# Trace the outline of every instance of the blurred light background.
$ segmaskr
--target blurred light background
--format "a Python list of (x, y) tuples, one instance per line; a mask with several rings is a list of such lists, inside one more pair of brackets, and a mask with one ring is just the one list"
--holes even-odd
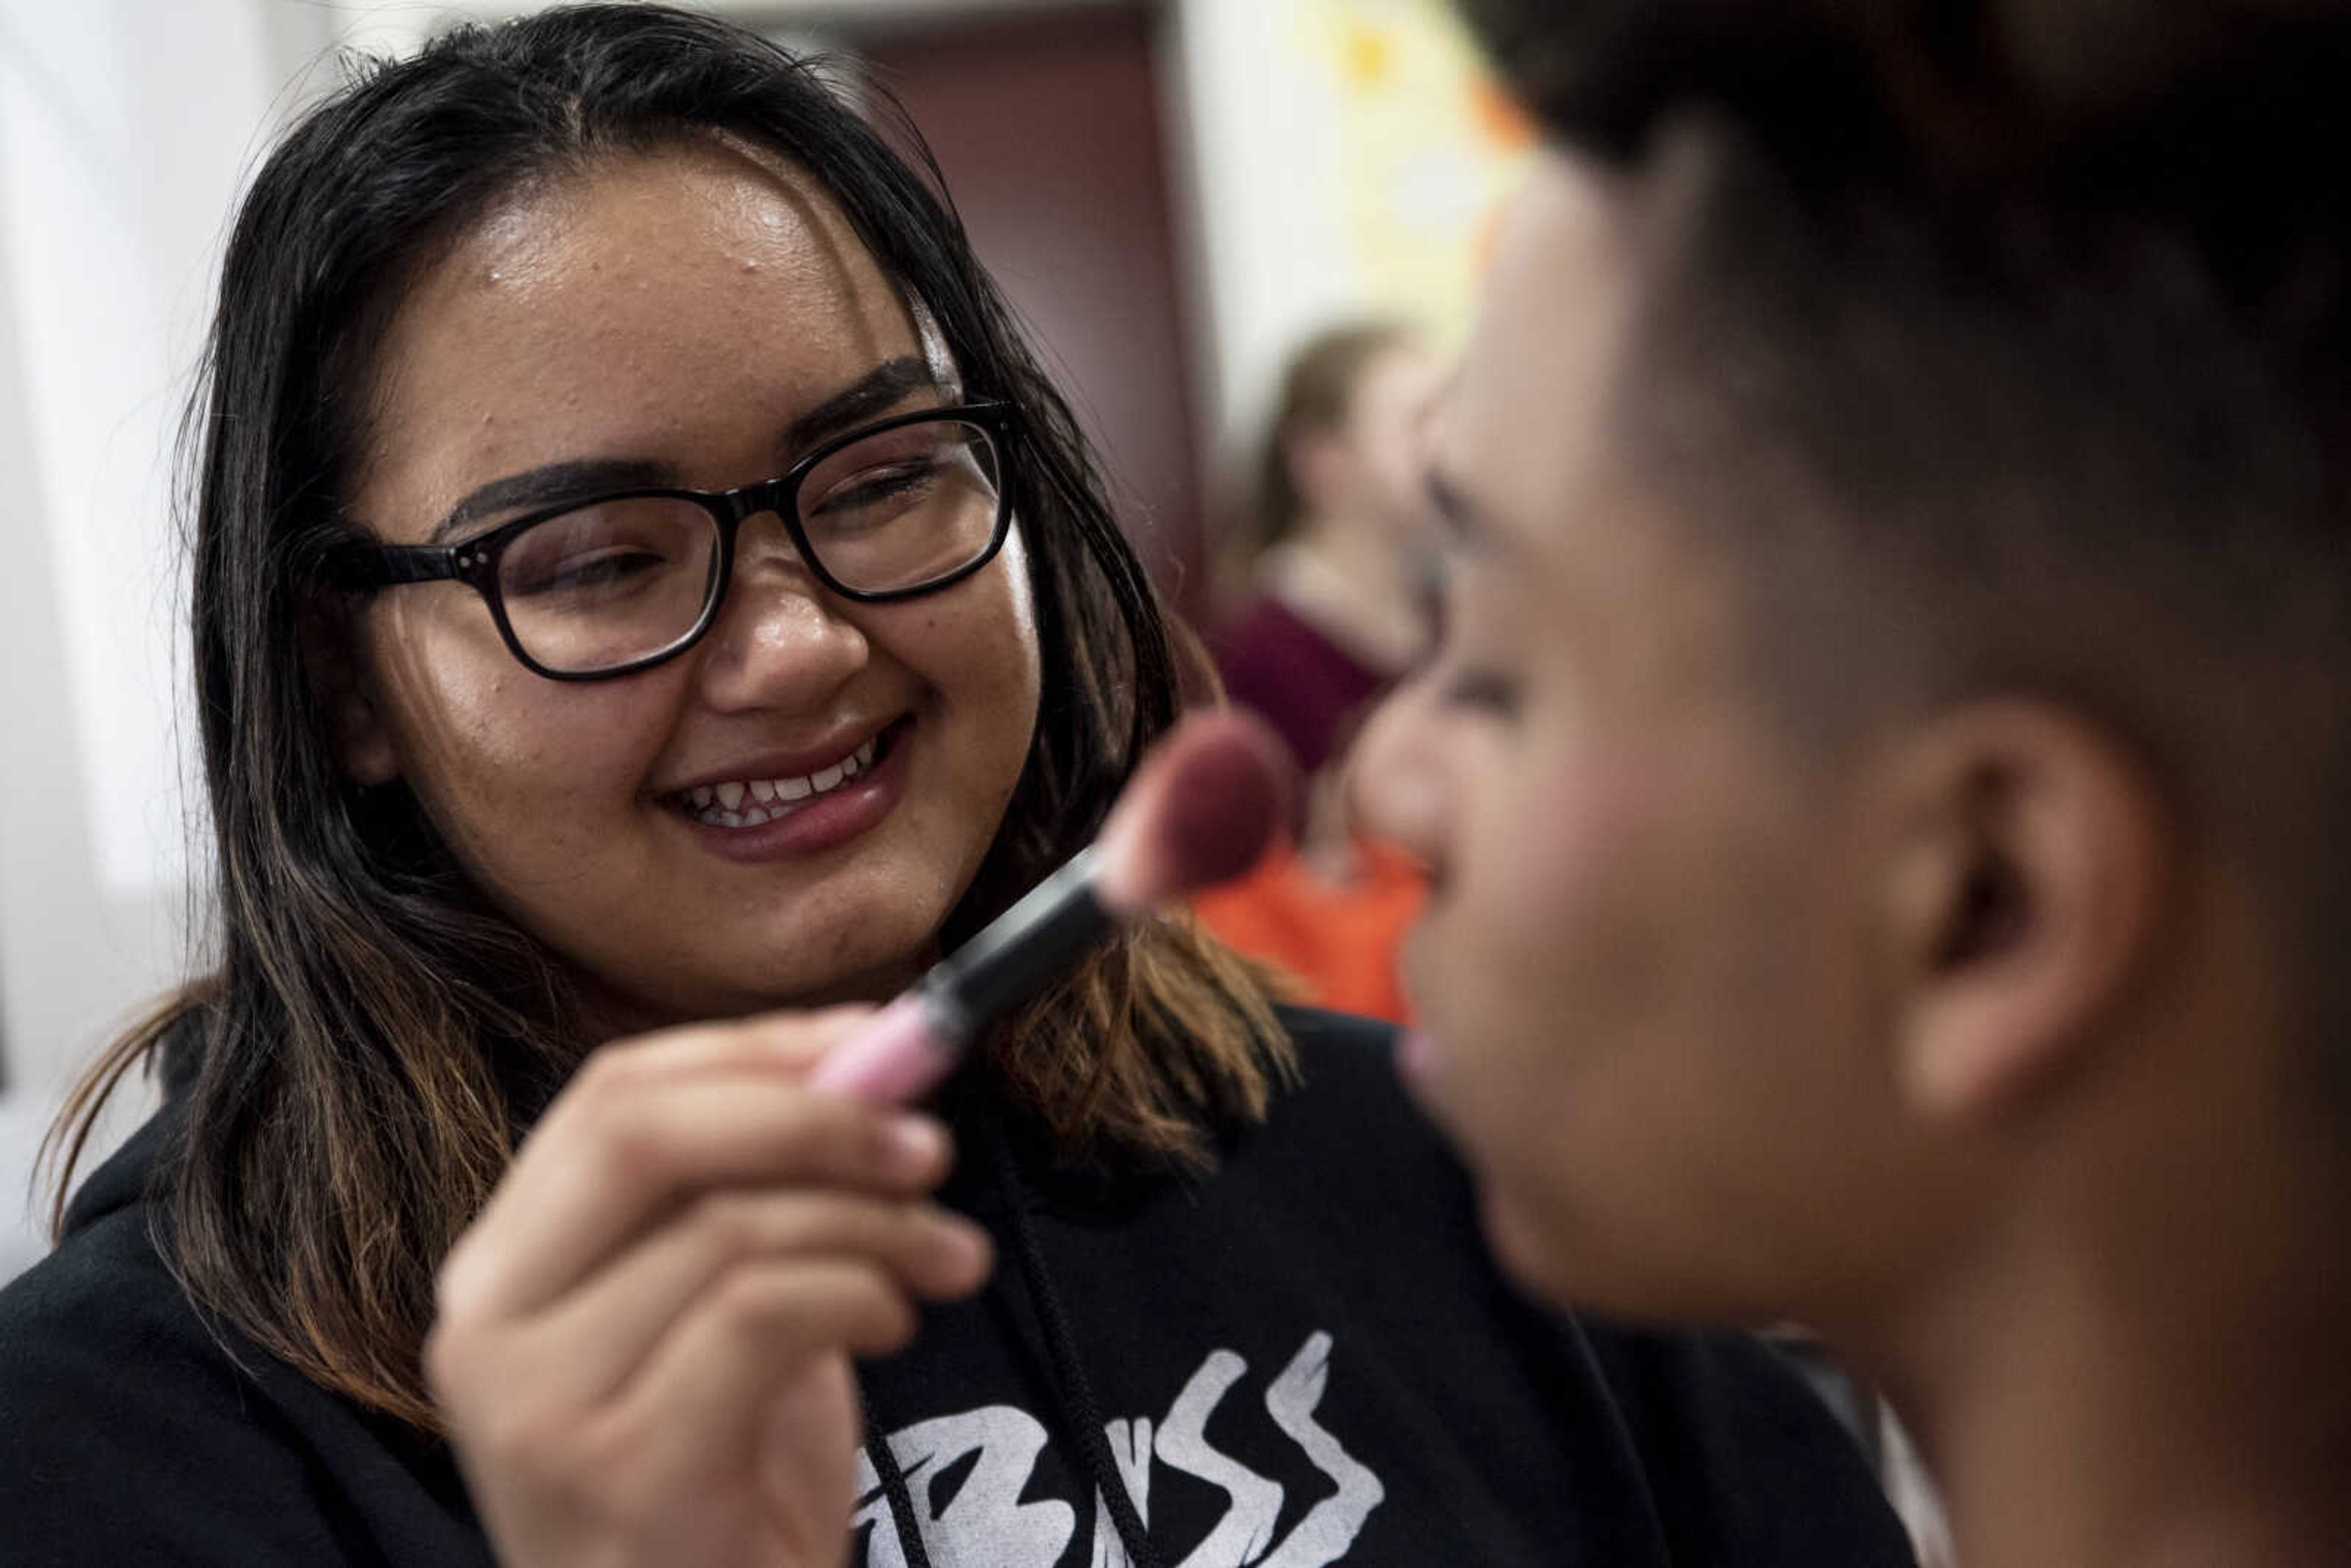
[[(219, 242), (243, 182), (284, 120), (341, 78), (345, 51), (405, 52), (445, 27), (532, 8), (517, 5), (327, 4), (318, 0), (0, 0), (0, 1279), (35, 1254), (25, 1207), (32, 1146), (73, 1074), (145, 1000), (185, 974), (206, 853), (184, 708), (172, 444), (204, 324)], [(931, 142), (981, 255), (1026, 316), (1105, 452), (1126, 525), (1162, 582), (1187, 610), (1200, 609), (1207, 555), (1286, 352), (1316, 327), (1359, 310), (1398, 312), (1457, 340), (1498, 207), (1527, 154), (1527, 131), (1485, 80), (1441, 0), (745, 0), (707, 5), (797, 47), (833, 54), (852, 92), (891, 91)]]

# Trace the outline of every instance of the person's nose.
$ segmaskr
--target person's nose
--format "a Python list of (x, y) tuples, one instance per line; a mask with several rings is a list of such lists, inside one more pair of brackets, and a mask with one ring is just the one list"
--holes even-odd
[(732, 579), (703, 657), (700, 679), (706, 699), (718, 708), (815, 708), (866, 664), (872, 654), (865, 632), (846, 614), (847, 605), (826, 591), (807, 568), (778, 517), (766, 513), (745, 519), (738, 533)]
[(1394, 842), (1435, 870), (1442, 865), (1455, 814), (1451, 807), (1452, 786), (1436, 715), (1434, 693), (1426, 678), (1410, 678), (1396, 685), (1364, 721), (1348, 758), (1347, 773), (1350, 809), (1356, 824), (1367, 834)]

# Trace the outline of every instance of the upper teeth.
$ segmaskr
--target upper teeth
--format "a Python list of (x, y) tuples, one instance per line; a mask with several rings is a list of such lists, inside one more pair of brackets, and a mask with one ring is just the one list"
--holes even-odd
[(769, 808), (798, 801), (832, 790), (872, 766), (876, 752), (877, 738), (869, 738), (849, 756), (808, 776), (728, 781), (695, 787), (683, 792), (685, 803), (698, 815), (728, 826), (739, 826), (767, 821), (781, 812)]

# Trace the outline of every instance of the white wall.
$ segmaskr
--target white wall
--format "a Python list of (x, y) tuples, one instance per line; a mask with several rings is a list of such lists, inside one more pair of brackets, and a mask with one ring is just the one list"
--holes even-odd
[(1298, 48), (1295, 8), (1278, 0), (1186, 0), (1173, 10), (1167, 64), (1172, 147), (1180, 150), (1195, 195), (1186, 214), (1203, 331), (1200, 427), (1211, 434), (1211, 457), (1218, 465), (1229, 462), (1261, 422), (1285, 358), (1305, 334), (1370, 302), (1344, 228), (1336, 193), (1343, 157), (1334, 86)]
[(219, 239), (243, 172), (264, 141), (295, 62), (313, 57), (329, 35), (314, 6), (277, 0), (0, 0), (0, 543), (8, 564), (0, 580), (0, 1277), (26, 1245), (27, 1140), (44, 1124), (65, 1086), (109, 1035), (184, 972), (190, 847), (203, 841), (183, 777), (181, 577), (169, 507), (172, 439), (201, 340)]

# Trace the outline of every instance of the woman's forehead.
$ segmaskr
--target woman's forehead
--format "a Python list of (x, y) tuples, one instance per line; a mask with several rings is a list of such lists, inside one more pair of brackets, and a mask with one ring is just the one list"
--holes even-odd
[(602, 158), (580, 170), (526, 183), (497, 202), (417, 284), (402, 312), (423, 301), (468, 294), (527, 300), (534, 291), (559, 288), (573, 294), (652, 294), (657, 308), (669, 308), (681, 291), (727, 284), (794, 289), (812, 304), (829, 292), (872, 308), (886, 303), (904, 314), (898, 290), (829, 191), (810, 175), (776, 156), (757, 156), (735, 145), (697, 139)]
[(435, 488), (464, 487), (496, 471), (577, 457), (645, 456), (681, 461), (701, 434), (783, 428), (799, 413), (878, 364), (912, 356), (946, 365), (945, 340), (876, 263), (836, 204), (810, 178), (778, 161), (751, 159), (730, 146), (692, 143), (613, 158), (518, 192), (490, 212), (414, 284), (394, 316), (379, 362), (371, 478), (425, 465)]

